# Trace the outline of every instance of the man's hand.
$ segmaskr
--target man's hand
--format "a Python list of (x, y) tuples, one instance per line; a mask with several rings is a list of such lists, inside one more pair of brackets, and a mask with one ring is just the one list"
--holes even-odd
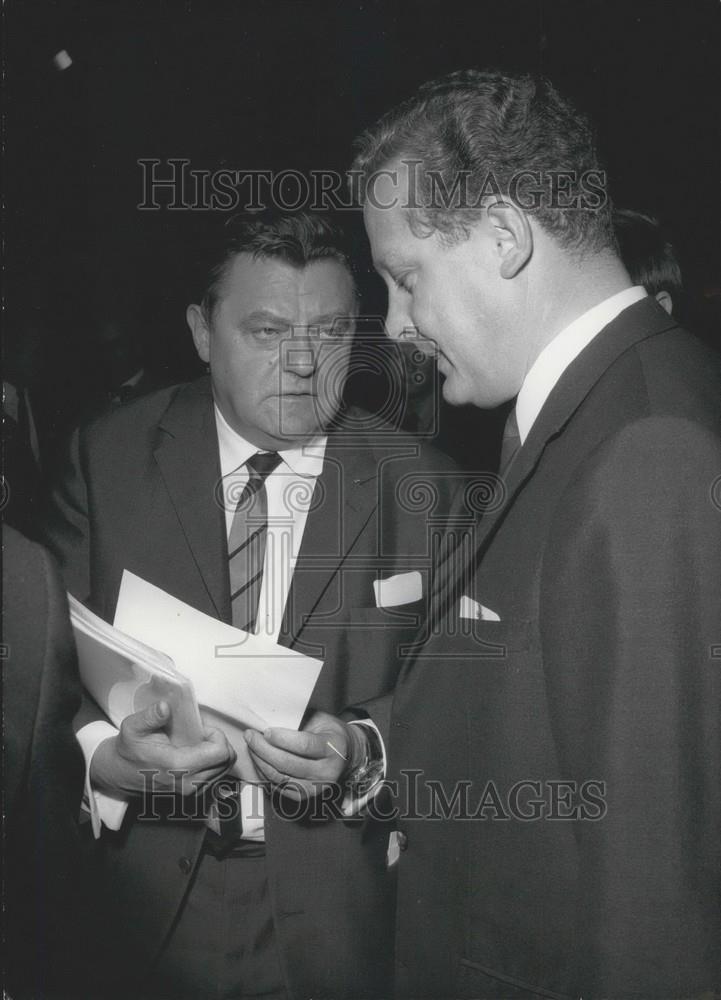
[(180, 789), (183, 796), (197, 792), (206, 784), (222, 776), (235, 763), (236, 755), (222, 731), (215, 729), (206, 729), (202, 742), (191, 746), (176, 747), (170, 743), (165, 728), (171, 713), (167, 702), (159, 701), (126, 718), (121, 725), (118, 735), (102, 742), (93, 755), (90, 770), (90, 780), (93, 788), (111, 795), (123, 797), (141, 794), (147, 786), (147, 777), (141, 771), (154, 771), (153, 786), (157, 788)]
[(348, 725), (337, 718), (321, 712), (313, 714), (302, 731), (274, 728), (262, 734), (252, 730), (247, 730), (245, 736), (258, 772), (273, 785), (280, 787), (284, 794), (296, 801), (302, 801), (318, 794), (324, 786), (337, 783), (365, 759), (366, 737), (360, 727)]

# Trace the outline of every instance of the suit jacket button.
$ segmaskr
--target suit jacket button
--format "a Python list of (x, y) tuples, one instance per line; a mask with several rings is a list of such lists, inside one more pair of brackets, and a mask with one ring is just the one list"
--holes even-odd
[(399, 850), (403, 851), (407, 850), (408, 846), (408, 837), (406, 833), (402, 831), (397, 831), (397, 845)]
[(183, 874), (187, 875), (191, 873), (193, 868), (193, 864), (191, 859), (183, 855), (178, 862), (178, 866)]

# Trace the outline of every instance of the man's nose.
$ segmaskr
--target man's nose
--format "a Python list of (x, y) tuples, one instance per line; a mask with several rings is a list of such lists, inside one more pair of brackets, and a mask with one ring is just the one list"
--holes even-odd
[(311, 377), (315, 372), (318, 364), (319, 338), (315, 336), (306, 328), (294, 328), (292, 337), (284, 345), (284, 368), (302, 377)]
[(417, 329), (412, 322), (408, 310), (402, 301), (399, 296), (391, 294), (389, 297), (387, 314), (385, 325), (386, 334), (389, 338), (394, 340), (403, 339), (408, 339), (410, 330), (417, 333)]

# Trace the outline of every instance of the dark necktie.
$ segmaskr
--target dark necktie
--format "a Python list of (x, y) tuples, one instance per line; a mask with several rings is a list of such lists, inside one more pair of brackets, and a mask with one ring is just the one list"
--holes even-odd
[(267, 533), (267, 501), (265, 480), (282, 460), (277, 453), (262, 453), (258, 452), (246, 461), (249, 478), (239, 499), (231, 528), (228, 545), (229, 570), (233, 626), (251, 632), (255, 629), (262, 583)]
[(508, 415), (504, 429), (500, 459), (499, 474), (503, 475), (521, 447), (521, 441), (516, 416), (515, 406)]

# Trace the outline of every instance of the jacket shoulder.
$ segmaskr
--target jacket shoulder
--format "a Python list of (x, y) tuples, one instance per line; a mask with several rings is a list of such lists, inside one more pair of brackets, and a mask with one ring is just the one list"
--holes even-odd
[(639, 343), (636, 347), (636, 356), (640, 365), (648, 402), (648, 412), (678, 417), (721, 428), (721, 357), (698, 338), (681, 327), (675, 327)]
[(172, 434), (176, 428), (203, 420), (212, 405), (212, 395), (208, 378), (163, 388), (139, 398), (78, 428), (81, 452), (101, 456), (108, 454), (122, 460), (124, 455), (135, 455), (149, 447), (154, 448), (164, 427)]
[(441, 473), (452, 473), (459, 472), (460, 468), (454, 460), (430, 441), (412, 434), (357, 406), (348, 408), (341, 421), (329, 432), (339, 439), (375, 454), (379, 462), (386, 459), (394, 453), (400, 458), (407, 457), (408, 463), (419, 469)]
[(4, 588), (10, 601), (21, 593), (30, 601), (33, 596), (38, 597), (36, 582), (41, 579), (50, 580), (53, 569), (50, 555), (42, 545), (29, 539), (9, 525), (3, 525), (2, 530), (3, 554), (3, 578)]
[(193, 383), (183, 383), (160, 389), (133, 400), (114, 410), (99, 416), (79, 428), (81, 435), (89, 439), (99, 439), (116, 434), (126, 428), (157, 424), (176, 398), (190, 387)]

